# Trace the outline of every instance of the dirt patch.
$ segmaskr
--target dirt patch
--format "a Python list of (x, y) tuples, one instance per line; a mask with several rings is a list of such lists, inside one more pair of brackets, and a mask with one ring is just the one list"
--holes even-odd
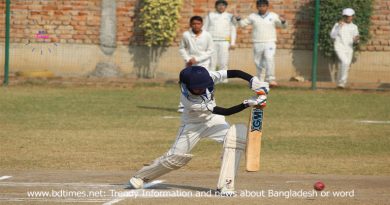
[[(1, 176), (7, 175), (13, 177), (0, 181), (0, 204), (18, 204), (22, 202), (30, 204), (38, 204), (58, 202), (62, 203), (71, 202), (81, 204), (85, 203), (102, 204), (106, 203), (111, 204), (238, 204), (313, 204), (386, 204), (390, 196), (390, 176), (350, 176), (328, 175), (299, 175), (252, 173), (240, 172), (237, 182), (237, 197), (222, 197), (214, 195), (213, 189), (215, 188), (219, 173), (213, 172), (188, 172), (181, 170), (169, 174), (160, 178), (164, 181), (148, 189), (140, 190), (129, 190), (124, 188), (133, 171), (125, 172), (63, 171), (0, 171)], [(313, 184), (319, 180), (324, 181), (326, 188), (321, 192), (313, 191)], [(52, 196), (28, 196), (29, 193), (44, 191)], [(77, 192), (81, 194), (79, 196), (73, 195)]]

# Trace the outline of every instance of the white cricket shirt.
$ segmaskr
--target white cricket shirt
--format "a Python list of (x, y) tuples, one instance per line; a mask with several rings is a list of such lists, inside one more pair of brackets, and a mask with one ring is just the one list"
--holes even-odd
[(283, 25), (280, 19), (278, 14), (271, 12), (267, 12), (266, 14), (262, 15), (258, 13), (253, 13), (251, 14), (246, 18), (240, 21), (239, 20), (239, 25), (243, 27), (250, 25), (252, 25), (253, 26), (252, 37), (253, 42), (257, 43), (270, 42), (276, 42), (277, 40), (276, 30), (276, 26), (280, 27), (285, 28), (287, 27), (287, 23), (286, 21)]
[(237, 33), (236, 35), (236, 29), (234, 17), (232, 14), (225, 12), (221, 13), (217, 12), (210, 12), (205, 18), (203, 29), (209, 32), (212, 36), (213, 40), (218, 41), (229, 41), (231, 45), (235, 45)]
[(190, 30), (183, 33), (183, 37), (181, 41), (179, 46), (179, 50), (180, 54), (187, 63), (193, 56), (197, 62), (197, 64), (203, 65), (204, 64), (209, 64), (211, 56), (214, 51), (214, 47), (212, 38), (210, 34), (206, 31), (202, 31), (200, 35), (196, 36), (192, 31), (192, 29), (190, 29)]
[(344, 23), (341, 25), (338, 23), (335, 24), (330, 33), (331, 38), (335, 40), (335, 49), (340, 47), (340, 49), (344, 49), (346, 48), (353, 49), (354, 38), (359, 35), (358, 27), (354, 24), (352, 22), (350, 23)]
[[(194, 123), (203, 123), (207, 121), (212, 119), (212, 117), (216, 115), (210, 111), (216, 106), (216, 103), (212, 93), (208, 93), (206, 97), (204, 96), (199, 96), (190, 94), (190, 97), (185, 97), (182, 93), (181, 97), (181, 101), (184, 107), (181, 119), (183, 124)], [(215, 84), (223, 82), (227, 77), (227, 70), (222, 70), (218, 71), (208, 71)]]

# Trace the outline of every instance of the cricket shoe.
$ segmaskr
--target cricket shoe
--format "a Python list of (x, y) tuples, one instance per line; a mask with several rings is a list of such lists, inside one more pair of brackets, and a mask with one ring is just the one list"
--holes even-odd
[(229, 190), (222, 188), (220, 189), (216, 189), (215, 194), (215, 195), (223, 197), (234, 197), (236, 196), (236, 192), (233, 190)]
[(142, 189), (144, 185), (144, 181), (141, 179), (136, 177), (132, 177), (129, 181), (129, 183), (126, 188), (129, 189)]
[(178, 112), (179, 113), (183, 113), (184, 109), (184, 107), (178, 107), (177, 113)]
[(336, 86), (338, 87), (335, 88), (340, 89), (345, 89), (345, 85), (340, 85), (342, 84)]

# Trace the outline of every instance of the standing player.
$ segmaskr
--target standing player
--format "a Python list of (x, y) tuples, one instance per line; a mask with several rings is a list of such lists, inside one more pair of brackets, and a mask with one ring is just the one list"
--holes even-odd
[[(224, 142), (223, 149), (223, 156), (220, 174), (217, 188), (222, 195), (230, 195), (235, 193), (234, 186), (235, 178), (239, 165), (240, 157), (245, 149), (246, 143), (246, 126), (241, 124), (234, 125), (230, 126), (225, 120), (225, 115), (229, 115), (237, 113), (251, 106), (265, 106), (266, 100), (266, 95), (269, 90), (267, 82), (260, 82), (259, 79), (239, 70), (230, 70), (212, 71), (208, 72), (205, 68), (198, 66), (193, 66), (185, 68), (180, 72), (181, 100), (184, 106), (184, 111), (181, 118), (181, 124), (175, 141), (167, 153), (156, 159), (149, 165), (145, 166), (140, 170), (136, 172), (129, 182), (130, 188), (139, 189), (143, 188), (144, 183), (155, 179), (174, 170), (181, 168), (191, 160), (192, 156), (190, 152), (201, 138), (207, 138), (212, 139), (218, 142)], [(237, 105), (230, 108), (224, 108), (217, 106), (214, 97), (214, 85), (228, 78), (241, 78), (249, 82), (249, 87), (258, 94), (262, 94), (261, 96), (248, 99)]]
[(276, 49), (276, 43), (277, 39), (276, 32), (276, 27), (286, 28), (287, 24), (286, 20), (281, 16), (273, 12), (268, 11), (269, 7), (269, 3), (268, 0), (257, 0), (256, 2), (258, 13), (253, 13), (249, 15), (246, 19), (241, 20), (241, 19), (238, 15), (236, 18), (240, 26), (244, 27), (249, 25), (253, 25), (252, 38), (254, 45), (254, 60), (257, 70), (257, 75), (261, 80), (261, 76), (263, 64), (266, 70), (265, 81), (269, 82), (271, 87), (273, 86), (277, 86), (275, 75), (275, 68), (274, 57)]
[(194, 65), (198, 65), (208, 69), (210, 68), (211, 56), (214, 51), (214, 47), (212, 37), (207, 31), (202, 30), (203, 25), (203, 21), (202, 17), (198, 16), (193, 16), (190, 20), (190, 25), (191, 29), (183, 33), (183, 36), (179, 46), (179, 51), (181, 55), (185, 61), (186, 67)]
[(228, 5), (227, 1), (223, 0), (217, 0), (215, 3), (216, 12), (211, 12), (205, 17), (205, 21), (203, 29), (209, 32), (212, 36), (214, 44), (214, 52), (211, 59), (211, 66), (209, 70), (215, 71), (218, 65), (219, 70), (228, 70), (229, 53), (229, 49), (235, 49), (236, 31), (235, 20), (233, 15), (225, 11)]
[(334, 48), (339, 59), (339, 69), (337, 79), (337, 88), (345, 88), (346, 82), (347, 84), (348, 73), (353, 56), (353, 44), (358, 43), (359, 39), (359, 34), (358, 27), (352, 22), (355, 13), (353, 9), (347, 8), (342, 11), (343, 18), (339, 22), (335, 24), (330, 34), (331, 38), (334, 39)]

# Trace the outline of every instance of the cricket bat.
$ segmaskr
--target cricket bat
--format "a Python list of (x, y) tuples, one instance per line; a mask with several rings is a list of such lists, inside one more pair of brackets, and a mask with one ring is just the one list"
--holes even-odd
[(252, 108), (250, 117), (248, 125), (247, 141), (246, 154), (246, 171), (250, 172), (254, 172), (259, 171), (260, 167), (260, 161), (261, 141), (262, 135), (263, 113), (263, 109), (254, 107), (255, 108)]

